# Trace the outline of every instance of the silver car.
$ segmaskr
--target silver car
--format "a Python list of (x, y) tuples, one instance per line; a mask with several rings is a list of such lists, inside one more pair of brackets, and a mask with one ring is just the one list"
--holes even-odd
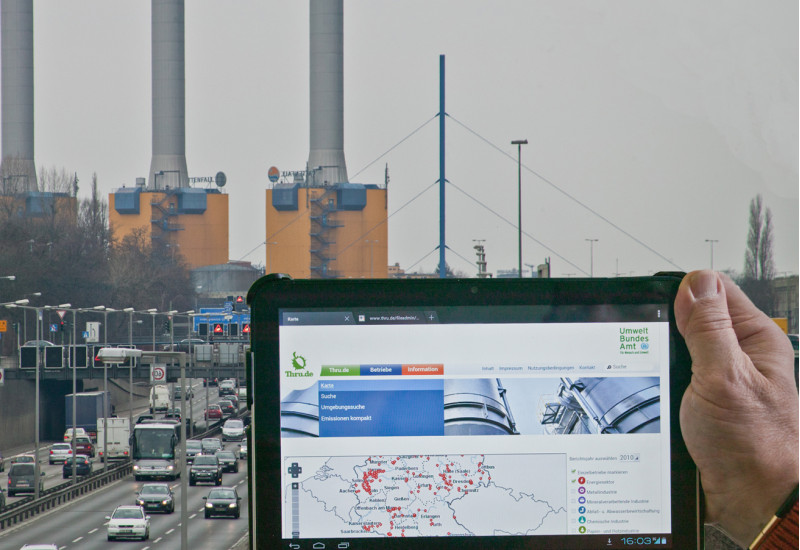
[(51, 446), (49, 457), (49, 464), (52, 465), (58, 463), (63, 464), (66, 460), (72, 456), (72, 449), (70, 443), (56, 443)]

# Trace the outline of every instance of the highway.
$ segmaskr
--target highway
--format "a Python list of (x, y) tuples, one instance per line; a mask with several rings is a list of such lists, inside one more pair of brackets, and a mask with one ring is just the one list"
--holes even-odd
[[(105, 517), (111, 513), (118, 504), (134, 504), (135, 494), (143, 482), (134, 482), (131, 476), (125, 479), (88, 494), (82, 498), (16, 526), (0, 532), (0, 548), (15, 550), (27, 543), (56, 543), (60, 550), (73, 549), (87, 550), (112, 548), (117, 545), (140, 550), (155, 548), (163, 550), (180, 549), (181, 545), (180, 505), (181, 497), (180, 481), (169, 483), (175, 493), (176, 511), (172, 514), (151, 514), (151, 532), (149, 541), (120, 541), (108, 542)], [(223, 473), (223, 486), (235, 486), (241, 498), (241, 515), (240, 519), (218, 518), (205, 519), (203, 513), (203, 498), (214, 485), (200, 485), (188, 487), (189, 535), (188, 548), (195, 550), (220, 550), (230, 548), (248, 532), (247, 490), (245, 461), (240, 461), (240, 473)], [(225, 448), (231, 448), (234, 444), (228, 443)]]
[[(45, 473), (44, 480), (45, 489), (67, 482), (62, 477), (62, 464), (49, 465), (48, 459), (51, 442), (42, 442), (39, 451), (40, 470)], [(205, 430), (204, 412), (206, 405), (206, 390), (200, 379), (190, 380), (194, 393), (193, 406), (195, 429), (195, 434)], [(3, 489), (7, 488), (5, 478), (12, 459), (19, 454), (34, 456), (34, 445), (31, 441), (30, 449), (14, 454), (4, 454), (5, 460), (5, 472), (0, 473), (3, 483)], [(219, 402), (217, 387), (209, 387), (208, 392), (208, 400), (212, 403)], [(28, 498), (31, 493), (24, 493), (10, 498), (6, 492), (7, 504), (11, 504), (21, 499)], [(138, 415), (149, 411), (148, 406), (141, 406), (133, 410), (134, 423)], [(93, 460), (93, 471), (102, 470), (103, 462), (96, 456)], [(117, 412), (119, 417), (127, 417), (127, 409), (119, 409)], [(190, 409), (187, 402), (186, 410), (184, 416), (188, 416)], [(239, 408), (244, 408), (241, 402)], [(146, 403), (146, 399), (140, 401)], [(112, 459), (111, 463), (112, 467), (114, 463)]]
[[(181, 497), (180, 480), (169, 483), (175, 493), (176, 510), (174, 514), (151, 514), (151, 535), (149, 541), (107, 541), (105, 516), (109, 515), (118, 504), (134, 504), (135, 494), (144, 482), (135, 482), (132, 475), (53, 510), (34, 517), (18, 525), (0, 531), (0, 548), (14, 550), (30, 543), (56, 543), (60, 549), (79, 549), (107, 548), (126, 543), (128, 548), (145, 549), (156, 547), (162, 549), (180, 548), (180, 509)], [(189, 549), (229, 549), (247, 533), (248, 520), (246, 470), (246, 461), (240, 460), (240, 473), (224, 473), (223, 485), (236, 487), (241, 498), (241, 517), (237, 520), (223, 518), (203, 519), (203, 498), (213, 485), (200, 485), (188, 488), (189, 532)], [(41, 470), (45, 473), (45, 489), (63, 483), (61, 464), (48, 465), (49, 443), (40, 447), (39, 458)], [(196, 434), (204, 429), (205, 422), (203, 415), (206, 404), (206, 392), (201, 380), (193, 380), (194, 398), (194, 420), (197, 425)], [(209, 389), (209, 402), (214, 403), (220, 400), (216, 386)], [(149, 412), (146, 407), (134, 408), (134, 419), (143, 412)], [(28, 496), (6, 497), (8, 505)], [(95, 471), (102, 468), (102, 462), (95, 457), (94, 462)], [(233, 449), (238, 443), (226, 443), (224, 448)], [(12, 456), (6, 456), (6, 473)], [(128, 411), (117, 411), (122, 417)], [(34, 454), (32, 449), (23, 454)]]

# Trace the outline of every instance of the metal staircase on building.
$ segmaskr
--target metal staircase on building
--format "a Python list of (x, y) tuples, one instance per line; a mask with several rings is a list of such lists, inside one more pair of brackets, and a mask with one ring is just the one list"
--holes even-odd
[(153, 240), (167, 241), (168, 234), (185, 229), (181, 224), (175, 223), (174, 219), (178, 214), (177, 210), (172, 204), (165, 206), (166, 203), (178, 193), (174, 190), (166, 190), (161, 200), (151, 200), (151, 224), (153, 228), (152, 235)]
[(335, 215), (336, 209), (335, 189), (326, 189), (324, 193), (319, 196), (310, 198), (310, 252), (311, 258), (310, 269), (312, 278), (336, 278), (339, 274), (330, 268), (330, 264), (336, 261), (336, 257), (332, 247), (335, 243), (336, 229), (344, 225), (337, 222)]

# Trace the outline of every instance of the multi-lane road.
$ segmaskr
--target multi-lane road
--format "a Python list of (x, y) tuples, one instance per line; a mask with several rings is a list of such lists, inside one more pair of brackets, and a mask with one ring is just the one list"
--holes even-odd
[[(150, 540), (139, 542), (122, 541), (108, 542), (105, 517), (111, 514), (115, 507), (122, 504), (134, 504), (136, 493), (143, 483), (134, 481), (132, 475), (46, 513), (34, 517), (18, 525), (0, 531), (0, 548), (14, 550), (30, 543), (55, 543), (59, 549), (106, 549), (120, 545), (143, 550), (153, 548), (168, 550), (181, 548), (181, 481), (169, 482), (175, 493), (176, 512), (172, 514), (151, 514), (151, 527)], [(235, 520), (224, 518), (203, 519), (204, 497), (214, 485), (199, 485), (187, 488), (188, 516), (188, 547), (197, 550), (205, 549), (214, 550), (230, 548), (247, 534), (248, 524), (246, 465), (242, 459), (239, 473), (223, 473), (223, 485), (236, 487), (241, 499), (241, 517)], [(40, 460), (46, 487), (63, 483), (61, 465), (48, 465), (48, 451), (40, 451)], [(206, 393), (201, 383), (195, 389), (194, 418), (202, 425)], [(209, 395), (211, 403), (218, 400), (216, 388), (210, 388)], [(227, 443), (224, 447), (232, 449), (239, 443)], [(7, 499), (9, 504), (16, 501), (15, 497)], [(103, 467), (98, 460), (94, 467)]]

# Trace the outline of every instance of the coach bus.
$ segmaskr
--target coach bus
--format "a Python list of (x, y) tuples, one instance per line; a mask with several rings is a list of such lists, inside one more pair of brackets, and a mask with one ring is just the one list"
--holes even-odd
[(131, 438), (131, 454), (133, 461), (133, 471), (135, 480), (161, 479), (176, 480), (181, 474), (180, 447), (180, 431), (181, 427), (179, 422), (160, 421), (155, 423), (141, 423), (134, 426)]

